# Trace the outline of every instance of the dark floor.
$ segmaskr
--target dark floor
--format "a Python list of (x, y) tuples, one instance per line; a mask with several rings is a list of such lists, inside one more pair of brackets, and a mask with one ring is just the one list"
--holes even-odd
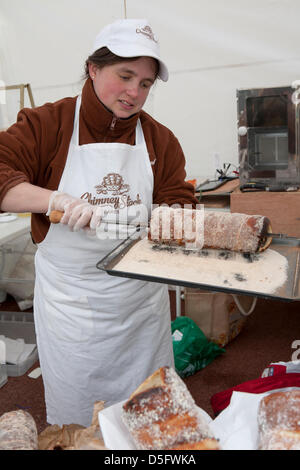
[[(246, 381), (258, 378), (266, 366), (271, 362), (290, 361), (293, 353), (292, 343), (296, 340), (300, 340), (300, 302), (284, 302), (259, 299), (255, 310), (249, 317), (241, 333), (230, 343), (225, 348), (226, 352), (196, 374), (185, 379), (187, 385), (197, 404), (213, 417), (214, 417), (210, 402), (210, 398), (216, 393)], [(39, 433), (47, 426), (46, 419), (42, 377), (35, 379), (28, 378), (27, 373), (20, 377), (9, 377), (8, 381), (0, 390), (0, 416), (5, 412), (20, 408), (29, 411), (35, 419)], [(12, 298), (8, 298), (6, 302), (0, 304), (0, 310), (8, 311), (19, 310)], [(171, 292), (172, 318), (175, 319), (175, 311), (174, 292)], [(36, 368), (40, 364), (36, 363), (30, 370)], [(184, 303), (181, 309), (184, 313)]]

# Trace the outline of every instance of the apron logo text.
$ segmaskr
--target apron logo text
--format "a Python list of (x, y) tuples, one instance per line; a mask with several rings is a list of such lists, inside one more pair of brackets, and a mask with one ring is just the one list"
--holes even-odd
[(142, 200), (140, 198), (139, 194), (137, 194), (137, 198), (133, 200), (130, 195), (123, 195), (119, 197), (109, 197), (99, 198), (95, 196), (92, 196), (92, 193), (86, 192), (81, 197), (81, 199), (87, 200), (90, 204), (95, 205), (110, 206), (114, 209), (123, 209), (130, 206), (142, 204)]
[(130, 189), (130, 185), (124, 183), (124, 179), (120, 174), (116, 173), (109, 173), (103, 178), (102, 183), (95, 186), (97, 195), (98, 194), (104, 195), (104, 197), (100, 197), (94, 196), (89, 192), (85, 192), (81, 197), (81, 199), (87, 200), (90, 204), (95, 205), (109, 206), (115, 209), (123, 209), (130, 206), (142, 204), (142, 201), (139, 194), (136, 195), (136, 199), (132, 199), (130, 195), (124, 193), (128, 193)]

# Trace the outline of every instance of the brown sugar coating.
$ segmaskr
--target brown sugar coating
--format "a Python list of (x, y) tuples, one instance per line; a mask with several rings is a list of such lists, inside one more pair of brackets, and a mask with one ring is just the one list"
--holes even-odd
[(155, 209), (152, 213), (148, 238), (152, 242), (157, 243), (183, 245), (194, 244), (195, 248), (203, 249), (201, 248), (225, 249), (231, 251), (253, 253), (261, 251), (267, 247), (267, 243), (269, 239), (268, 234), (271, 231), (270, 222), (267, 217), (258, 215), (250, 215), (235, 213), (216, 211), (203, 211), (191, 209), (175, 209), (162, 206)]

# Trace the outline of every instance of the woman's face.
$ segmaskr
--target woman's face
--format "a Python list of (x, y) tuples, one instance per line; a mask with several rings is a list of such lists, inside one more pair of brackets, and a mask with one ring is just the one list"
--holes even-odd
[(118, 118), (127, 118), (141, 110), (145, 102), (156, 77), (156, 62), (153, 58), (147, 57), (141, 57), (134, 61), (126, 61), (111, 65), (107, 65), (100, 69), (94, 64), (89, 64), (89, 72), (90, 76), (93, 81), (94, 89), (97, 96), (106, 107)]

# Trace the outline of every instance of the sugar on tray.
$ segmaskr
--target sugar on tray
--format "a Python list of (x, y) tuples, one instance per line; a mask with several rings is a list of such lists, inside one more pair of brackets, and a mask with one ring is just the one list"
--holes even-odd
[(118, 271), (140, 274), (145, 276), (179, 280), (191, 283), (209, 285), (262, 293), (273, 293), (287, 281), (287, 275), (288, 261), (284, 256), (270, 248), (263, 252), (249, 255), (222, 250), (211, 250), (207, 249), (195, 251), (172, 246), (165, 246), (151, 243), (146, 237), (135, 243), (113, 268)]

